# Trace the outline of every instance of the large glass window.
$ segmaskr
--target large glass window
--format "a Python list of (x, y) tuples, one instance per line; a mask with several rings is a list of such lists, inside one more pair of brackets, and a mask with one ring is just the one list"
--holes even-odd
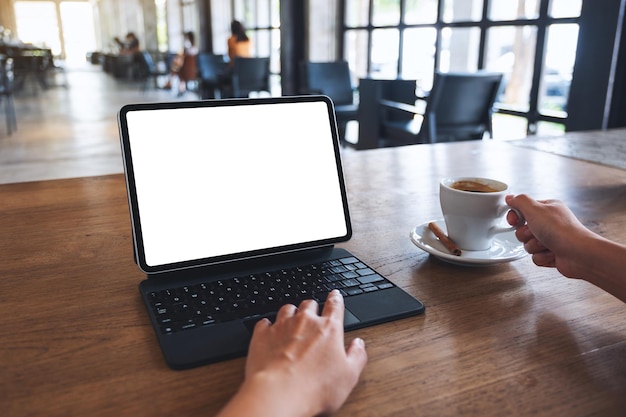
[[(565, 123), (568, 99), (578, 35), (578, 20), (583, 0), (344, 0), (343, 58), (349, 62), (351, 69), (358, 77), (415, 79), (421, 89), (427, 91), (431, 88), (435, 71), (450, 72), (496, 71), (504, 73), (504, 83), (495, 108), (501, 115), (497, 122), (509, 123), (512, 129), (524, 129), (523, 135), (536, 132), (539, 127)], [(508, 137), (522, 137), (518, 131), (508, 136), (509, 128), (498, 130)]]
[(509, 21), (507, 20), (526, 19), (536, 19), (539, 15), (540, 0), (509, 0), (507, 1), (490, 1), (489, 14), (489, 18), (495, 21), (500, 20)]
[(345, 54), (344, 58), (349, 64), (351, 70), (357, 78), (363, 78), (368, 76), (369, 59), (368, 44), (369, 34), (367, 30), (361, 29), (357, 30), (349, 30), (344, 33), (344, 44)]
[(60, 11), (63, 30), (63, 37), (66, 63), (72, 66), (78, 66), (85, 63), (85, 57), (87, 52), (96, 50), (95, 29), (93, 15), (92, 4), (85, 2), (65, 1), (60, 3)]
[(487, 36), (487, 56), (485, 68), (491, 71), (504, 73), (503, 91), (498, 100), (500, 104), (509, 109), (527, 112), (530, 107), (530, 97), (537, 32), (537, 28), (533, 26), (503, 26), (489, 29)]
[(214, 53), (227, 54), (227, 40), (230, 35), (230, 21), (237, 20), (242, 22), (251, 41), (252, 51), (253, 56), (270, 58), (270, 87), (273, 95), (280, 95), (280, 5), (279, 0), (213, 0), (211, 4), (213, 44)]
[(167, 52), (169, 49), (168, 40), (168, 36), (167, 7), (166, 0), (155, 0), (156, 18), (157, 40), (158, 50), (161, 52)]
[(420, 24), (431, 24), (436, 22), (438, 10), (438, 0), (406, 0), (405, 5), (405, 9), (404, 22), (409, 25)]
[(248, 34), (252, 41), (253, 55), (258, 56), (271, 56), (271, 52), (279, 50), (279, 46), (273, 43), (279, 41), (280, 37), (277, 38), (270, 33), (274, 30), (279, 29), (279, 20), (273, 20), (279, 13), (279, 0), (237, 0), (234, 4), (234, 13), (235, 19), (239, 19), (246, 26)]
[(478, 57), (480, 38), (480, 29), (475, 27), (461, 27), (457, 28), (447, 27), (441, 31), (441, 45), (439, 49), (439, 70), (443, 72), (475, 72), (478, 68)]
[(399, 31), (396, 29), (376, 29), (372, 31), (372, 47), (370, 72), (373, 76), (383, 78), (397, 78), (397, 68), (399, 57), (399, 52), (398, 48), (399, 42)]
[(429, 90), (432, 86), (435, 62), (435, 53), (436, 49), (437, 31), (433, 28), (425, 27), (423, 28), (412, 28), (404, 30), (404, 38), (402, 54), (402, 78), (420, 80), (420, 89)]
[(444, 5), (443, 22), (475, 21), (476, 22), (481, 20), (483, 8), (483, 0), (444, 0)]
[(578, 34), (578, 24), (557, 24), (548, 26), (546, 46), (546, 57), (542, 71), (539, 93), (539, 109), (540, 113), (559, 117), (566, 117), (567, 113), (567, 103), (572, 77), (575, 58)]
[(369, 0), (346, 0), (345, 2), (346, 18), (346, 27), (359, 27), (366, 26), (369, 21)]
[(314, 7), (308, 7), (307, 23), (308, 28), (306, 30), (311, 41), (306, 45), (308, 48), (308, 60), (315, 62), (326, 62), (335, 60), (338, 54), (339, 49), (343, 43), (337, 41), (337, 20), (339, 11), (336, 0), (315, 0)]
[(554, 18), (561, 18), (576, 17), (580, 16), (582, 4), (582, 0), (552, 0), (550, 3), (550, 16)]
[(52, 1), (16, 1), (14, 4), (18, 35), (21, 41), (27, 43), (31, 43), (39, 47), (50, 48), (54, 55), (61, 55), (61, 44), (60, 33), (55, 3)]
[(85, 53), (96, 50), (96, 44), (92, 5), (87, 1), (55, 1), (15, 1), (14, 6), (18, 36), (22, 42), (29, 43), (42, 48), (49, 48), (54, 56), (63, 58), (71, 66), (85, 65)]
[(373, 0), (372, 23), (376, 26), (397, 26), (400, 22), (400, 0)]

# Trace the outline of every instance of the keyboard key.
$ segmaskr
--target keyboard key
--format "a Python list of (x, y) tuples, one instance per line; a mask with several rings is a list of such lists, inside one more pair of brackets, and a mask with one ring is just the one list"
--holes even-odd
[(377, 274), (373, 274), (371, 275), (365, 276), (358, 278), (358, 281), (363, 284), (371, 283), (375, 282), (384, 281), (383, 277)]
[(327, 280), (332, 282), (336, 281), (340, 281), (344, 279), (344, 278), (343, 274), (333, 274), (326, 277)]
[(339, 260), (341, 263), (346, 264), (353, 264), (359, 262), (357, 258), (355, 257), (349, 257), (347, 258), (343, 258)]
[(343, 286), (346, 287), (354, 287), (359, 285), (361, 283), (357, 280), (353, 279), (348, 279), (343, 281), (342, 282)]

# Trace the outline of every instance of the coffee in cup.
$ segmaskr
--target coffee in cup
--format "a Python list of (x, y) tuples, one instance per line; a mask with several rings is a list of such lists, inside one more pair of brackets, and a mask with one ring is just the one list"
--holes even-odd
[(450, 187), (458, 190), (472, 192), (496, 192), (501, 191), (492, 184), (486, 182), (482, 182), (475, 180), (469, 179), (467, 180), (459, 180), (452, 183)]
[[(498, 234), (515, 230), (515, 227), (501, 225), (505, 222), (504, 216), (511, 208), (505, 204), (504, 199), (509, 192), (509, 188), (506, 183), (492, 179), (475, 177), (459, 177), (457, 178), (445, 178), (440, 183), (440, 203), (446, 226), (448, 235), (460, 249), (472, 251), (485, 250), (490, 248), (494, 237)], [(519, 218), (523, 218), (520, 213), (516, 211)]]

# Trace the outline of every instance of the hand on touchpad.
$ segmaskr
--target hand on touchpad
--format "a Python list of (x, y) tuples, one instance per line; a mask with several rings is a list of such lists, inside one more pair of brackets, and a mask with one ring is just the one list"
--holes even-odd
[[(276, 318), (277, 312), (257, 316), (244, 320), (244, 324), (248, 330), (252, 335), (254, 327), (258, 321), (264, 318), (269, 319), (273, 324)], [(355, 324), (361, 322), (358, 318), (348, 310), (344, 308), (344, 327)], [(323, 309), (323, 304), (321, 304), (319, 309), (320, 313)]]

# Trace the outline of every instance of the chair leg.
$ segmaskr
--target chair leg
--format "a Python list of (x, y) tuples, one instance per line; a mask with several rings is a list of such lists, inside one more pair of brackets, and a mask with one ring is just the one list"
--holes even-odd
[(11, 95), (9, 98), (10, 102), (11, 112), (11, 116), (13, 124), (13, 130), (14, 132), (17, 131), (17, 122), (16, 113), (14, 105), (13, 97)]
[[(213, 83), (204, 82), (200, 81), (198, 84), (198, 94), (202, 100), (210, 99), (214, 99), (218, 97), (217, 91), (219, 87)], [(219, 98), (223, 98), (220, 95)]]
[(0, 100), (4, 101), (5, 112), (6, 126), (7, 132), (9, 136), (15, 131), (17, 130), (17, 126), (16, 115), (13, 103), (11, 96), (3, 96)]
[(10, 136), (12, 132), (11, 129), (11, 120), (9, 112), (8, 99), (6, 99), (6, 102), (4, 97), (0, 96), (0, 104), (3, 104), (5, 113), (5, 121), (6, 125), (7, 133)]

